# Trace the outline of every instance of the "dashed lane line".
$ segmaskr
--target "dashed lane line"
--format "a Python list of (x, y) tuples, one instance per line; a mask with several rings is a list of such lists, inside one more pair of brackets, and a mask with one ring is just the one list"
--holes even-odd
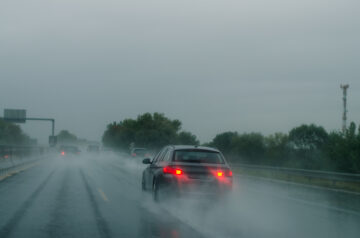
[(100, 195), (103, 199), (105, 202), (109, 202), (109, 200), (105, 193), (104, 193), (102, 189), (98, 188), (98, 191)]
[(102, 215), (92, 190), (88, 182), (82, 169), (79, 169), (79, 171), (86, 189), (94, 215), (100, 236), (102, 238), (111, 238), (112, 236), (107, 222)]
[(55, 170), (53, 170), (37, 188), (23, 203), (14, 214), (7, 222), (4, 226), (0, 228), (0, 236), (1, 238), (5, 238), (9, 237), (16, 228), (18, 224), (24, 216), (28, 211), (30, 207), (32, 207), (33, 204), (36, 199), (43, 190), (55, 172)]

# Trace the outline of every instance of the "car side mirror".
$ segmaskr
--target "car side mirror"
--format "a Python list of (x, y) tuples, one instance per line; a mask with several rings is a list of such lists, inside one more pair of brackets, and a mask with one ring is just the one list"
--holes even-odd
[(151, 164), (151, 162), (150, 158), (146, 158), (144, 159), (143, 159), (142, 163), (145, 164)]

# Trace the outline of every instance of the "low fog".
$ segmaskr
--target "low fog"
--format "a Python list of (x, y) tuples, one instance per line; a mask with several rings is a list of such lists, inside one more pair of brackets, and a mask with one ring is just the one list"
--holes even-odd
[[(324, 189), (314, 188), (309, 186), (277, 181), (271, 181), (264, 179), (246, 176), (239, 174), (234, 174), (234, 191), (219, 201), (214, 201), (210, 199), (189, 196), (165, 199), (160, 203), (154, 202), (151, 193), (141, 191), (141, 175), (146, 166), (141, 163), (142, 159), (138, 158), (134, 159), (125, 153), (120, 154), (109, 152), (100, 156), (85, 154), (76, 160), (65, 160), (56, 162), (60, 166), (83, 167), (95, 183), (102, 184), (105, 176), (115, 176), (129, 188), (121, 195), (136, 203), (153, 216), (171, 220), (175, 218), (175, 224), (156, 221), (152, 225), (139, 228), (145, 230), (146, 235), (151, 234), (156, 237), (198, 237), (196, 233), (185, 231), (176, 225), (185, 224), (204, 237), (236, 237), (255, 238), (265, 237), (269, 238), (290, 237), (357, 237), (360, 231), (358, 225), (360, 214), (357, 209), (353, 210), (342, 208), (339, 204), (344, 203), (355, 204), (353, 200), (344, 199), (344, 195)], [(110, 167), (116, 171), (115, 175), (111, 175)], [(349, 197), (357, 198), (359, 194)], [(98, 166), (93, 167), (94, 163)]]
[(70, 237), (74, 236), (81, 237), (163, 237), (169, 238), (190, 237), (194, 238), (211, 237), (215, 238), (220, 237), (268, 238), (307, 237), (329, 238), (336, 237), (358, 237), (360, 233), (359, 223), (360, 215), (359, 193), (342, 191), (250, 176), (238, 172), (233, 164), (233, 191), (228, 194), (218, 194), (220, 199), (213, 199), (208, 196), (199, 197), (190, 195), (175, 197), (165, 197), (159, 202), (155, 202), (150, 191), (142, 191), (141, 186), (142, 174), (146, 166), (142, 163), (143, 157), (133, 157), (127, 152), (114, 152), (107, 150), (89, 152), (85, 147), (79, 147), (80, 151), (73, 153), (68, 152), (62, 153), (61, 149), (47, 150), (29, 157), (23, 156), (6, 156), (0, 160), (0, 204), (0, 236), (5, 238), (10, 237)]
[[(200, 144), (211, 141), (217, 134), (228, 131), (240, 133), (227, 140), (228, 151), (237, 156), (232, 166), (244, 161), (240, 152), (249, 150), (250, 155), (259, 148), (263, 149), (263, 164), (281, 166), (311, 164), (300, 169), (330, 169), (333, 162), (341, 172), (353, 173), (359, 170), (357, 145), (360, 135), (355, 124), (341, 135), (342, 115), (342, 92), (339, 84), (349, 84), (348, 97), (348, 123), (353, 120), (358, 126), (360, 115), (359, 45), (360, 39), (360, 2), (355, 0), (246, 0), (242, 1), (230, 0), (102, 0), (32, 0), (2, 0), (0, 6), (0, 118), (4, 109), (26, 109), (28, 117), (55, 118), (55, 136), (62, 130), (81, 150), (68, 155), (57, 147), (47, 146), (52, 124), (46, 122), (28, 121), (19, 128), (1, 120), (0, 167), (0, 237), (167, 237), (192, 237), (296, 238), (313, 237), (322, 238), (359, 237), (360, 211), (359, 192), (347, 191), (291, 183), (242, 174), (234, 167), (234, 188), (232, 192), (216, 201), (191, 197), (177, 197), (158, 203), (154, 201), (151, 193), (142, 191), (143, 158), (130, 158), (129, 152), (113, 152), (100, 146), (103, 134), (109, 123), (117, 122), (108, 132), (108, 147), (125, 148), (124, 130), (128, 140), (140, 137), (145, 148), (147, 142), (171, 143), (180, 141), (182, 137)], [(288, 133), (292, 128), (314, 123), (312, 138), (323, 139), (320, 148), (313, 149), (313, 140), (301, 148), (288, 139), (288, 134), (280, 134), (276, 137), (261, 137), (278, 132)], [(123, 127), (119, 130), (120, 121), (140, 115), (152, 116), (156, 112), (163, 113), (167, 119), (145, 121), (161, 126), (145, 130)], [(250, 138), (261, 138), (261, 147), (252, 147), (239, 135), (259, 131)], [(84, 146), (98, 144), (101, 151), (89, 153)], [(224, 166), (221, 171), (222, 177), (231, 178), (228, 168)], [(302, 149), (304, 157), (290, 157)], [(338, 146), (336, 150), (327, 144), (327, 138), (333, 138), (331, 145)], [(298, 163), (284, 163), (288, 157)], [(316, 137), (314, 131), (322, 132), (323, 137)], [(312, 166), (317, 162), (330, 166)], [(275, 143), (265, 151), (265, 144)], [(163, 135), (172, 135), (161, 141)], [(11, 127), (14, 134), (6, 132)], [(159, 128), (169, 129), (161, 133)]]

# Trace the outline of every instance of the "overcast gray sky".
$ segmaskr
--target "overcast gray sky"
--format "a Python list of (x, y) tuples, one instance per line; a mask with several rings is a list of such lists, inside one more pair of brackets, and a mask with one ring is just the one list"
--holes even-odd
[[(360, 122), (360, 0), (125, 0), (1, 0), (0, 6), (0, 110), (7, 108), (27, 109), (28, 117), (55, 117), (57, 133), (60, 129), (67, 129), (80, 137), (96, 140), (100, 139), (108, 123), (122, 120), (146, 112), (161, 112), (173, 119), (180, 119), (183, 123), (183, 129), (195, 133), (202, 142), (210, 141), (218, 132), (228, 131), (273, 133), (278, 131), (285, 132), (303, 123), (315, 123), (323, 126), (328, 130), (338, 130), (341, 126), (341, 83), (349, 83), (349, 121)], [(28, 134), (45, 142), (50, 132), (50, 123), (30, 122), (22, 126)]]

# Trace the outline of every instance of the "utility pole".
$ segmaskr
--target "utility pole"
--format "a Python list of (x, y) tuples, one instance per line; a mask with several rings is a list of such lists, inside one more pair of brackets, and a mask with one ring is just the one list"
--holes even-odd
[(343, 109), (342, 126), (342, 130), (344, 134), (346, 131), (346, 127), (347, 127), (346, 123), (347, 117), (347, 90), (349, 87), (349, 85), (347, 84), (345, 85), (340, 85), (341, 90), (342, 88), (343, 94)]

